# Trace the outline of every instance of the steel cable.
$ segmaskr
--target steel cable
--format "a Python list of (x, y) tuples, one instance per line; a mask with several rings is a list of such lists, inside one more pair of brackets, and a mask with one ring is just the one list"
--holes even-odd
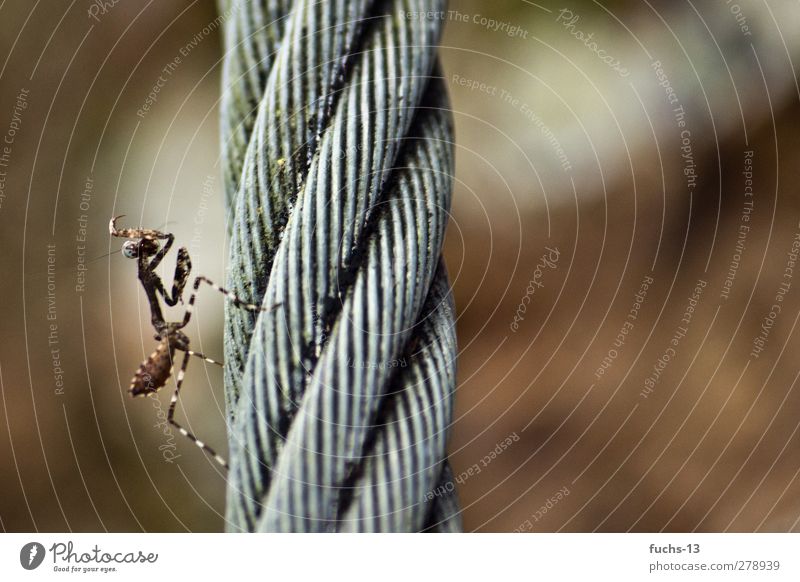
[(447, 275), (439, 256), (449, 212), (453, 170), (453, 131), (446, 90), (438, 68), (436, 50), (443, 19), (427, 17), (432, 11), (445, 11), (445, 1), (403, 0), (256, 1), (230, 0), (219, 4), (225, 17), (222, 119), (222, 151), (231, 237), (228, 286), (241, 298), (272, 309), (257, 316), (229, 306), (226, 311), (226, 395), (230, 417), (230, 464), (227, 519), (231, 531), (456, 531), (461, 526), (446, 453), (446, 438), (452, 415), (456, 349), (454, 314)]

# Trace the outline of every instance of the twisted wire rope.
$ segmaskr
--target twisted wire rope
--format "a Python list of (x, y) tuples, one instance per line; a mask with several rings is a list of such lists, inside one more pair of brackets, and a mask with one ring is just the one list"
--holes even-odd
[(226, 308), (226, 396), (230, 420), (230, 466), (227, 511), (228, 528), (234, 531), (458, 531), (460, 516), (446, 453), (446, 436), (452, 415), (456, 348), (453, 304), (440, 252), (449, 211), (453, 169), (453, 131), (446, 90), (437, 66), (436, 47), (443, 26), (441, 19), (409, 18), (409, 14), (445, 9), (445, 0), (295, 0), (225, 0), (223, 91), (221, 119), (222, 152), (231, 234), (228, 286), (241, 298), (273, 309), (256, 315), (230, 306)]

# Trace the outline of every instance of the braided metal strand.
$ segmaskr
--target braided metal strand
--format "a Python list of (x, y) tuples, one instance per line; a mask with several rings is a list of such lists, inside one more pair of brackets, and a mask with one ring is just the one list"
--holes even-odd
[[(307, 174), (321, 130), (330, 114), (330, 104), (338, 87), (344, 80), (344, 70), (354, 43), (363, 24), (357, 17), (367, 9), (367, 1), (340, 0), (319, 2), (301, 0), (294, 3), (283, 24), (283, 35), (278, 52), (267, 62), (266, 83), (255, 117), (242, 164), (241, 175), (233, 202), (230, 273), (229, 283), (236, 294), (253, 304), (262, 300), (277, 246)], [(227, 307), (226, 312), (226, 389), (230, 414), (235, 414), (235, 404), (255, 322), (255, 316)], [(251, 52), (256, 43), (242, 39), (237, 46)], [(309, 66), (309, 55), (324, 55), (317, 65)], [(232, 48), (225, 59), (237, 58)]]
[(455, 336), (452, 324), (453, 309), (445, 272), (440, 272), (435, 278), (418, 327), (415, 331), (416, 347), (413, 355), (398, 361), (402, 367), (391, 388), (376, 422), (375, 439), (364, 456), (352, 489), (352, 501), (340, 520), (339, 531), (422, 531), (429, 522), (431, 529), (451, 529), (447, 524), (458, 528), (458, 508), (449, 508), (439, 497), (452, 487), (452, 480), (442, 488), (442, 479), (450, 475), (443, 475), (441, 460), (445, 456), (446, 434), (444, 430), (452, 414), (452, 387), (454, 383), (455, 370), (452, 354), (455, 349)]
[[(224, 38), (226, 53), (223, 63), (221, 104), (220, 113), (221, 153), (225, 190), (225, 201), (229, 214), (237, 199), (246, 152), (252, 156), (257, 152), (248, 148), (266, 85), (267, 76), (272, 67), (286, 23), (292, 0), (219, 0), (219, 11), (225, 18)], [(227, 410), (230, 416), (235, 415), (235, 403), (244, 357), (255, 317), (226, 305), (226, 322), (225, 361)], [(233, 289), (241, 297), (247, 295), (251, 303), (260, 302), (261, 295), (254, 293), (245, 294), (240, 285)], [(268, 266), (265, 262), (260, 270), (261, 277)], [(243, 266), (236, 262), (241, 278)], [(258, 130), (263, 133), (263, 119)]]
[(223, 61), (221, 106), (220, 111), (222, 144), (221, 153), (227, 206), (231, 205), (239, 185), (246, 150), (266, 83), (267, 72), (272, 68), (272, 63), (281, 39), (292, 0), (219, 0), (219, 10), (225, 19), (224, 33), (227, 47), (227, 57)]
[(445, 461), (442, 465), (442, 471), (437, 490), (442, 492), (433, 504), (432, 510), (428, 517), (428, 524), (423, 531), (441, 533), (453, 533), (460, 532), (462, 528), (460, 509), (456, 493), (454, 488), (455, 478), (449, 463)]
[[(431, 78), (441, 21), (407, 18), (408, 13), (432, 10), (431, 1), (385, 1), (379, 2), (295, 2), (288, 13), (274, 59), (266, 59), (266, 83), (248, 135), (246, 114), (232, 113), (223, 118), (223, 127), (241, 127), (247, 143), (244, 155), (228, 154), (233, 208), (230, 285), (244, 299), (277, 309), (255, 317), (232, 310), (227, 310), (226, 389), (233, 419), (228, 514), (231, 529), (271, 531), (445, 531), (459, 528), (455, 499), (426, 498), (447, 474), (445, 436), (451, 417), (456, 347), (446, 273), (438, 264), (450, 200), (452, 168), (452, 129), (442, 80)], [(226, 61), (257, 45), (232, 24), (226, 28)], [(226, 83), (252, 80), (246, 64), (226, 65)], [(228, 147), (235, 149), (241, 140), (222, 130)], [(412, 362), (406, 369), (389, 364), (400, 360)], [(434, 2), (433, 9), (444, 10), (444, 2)]]

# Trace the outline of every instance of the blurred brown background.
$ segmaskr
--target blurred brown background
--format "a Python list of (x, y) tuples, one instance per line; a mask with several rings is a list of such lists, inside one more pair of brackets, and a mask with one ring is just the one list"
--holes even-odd
[[(549, 2), (452, 0), (441, 53), (452, 96), (457, 135), (456, 191), (446, 251), (459, 313), (459, 385), (451, 448), (456, 475), (480, 467), (458, 485), (466, 530), (492, 531), (800, 531), (798, 337), (800, 281), (792, 245), (800, 230), (798, 190), (800, 96), (794, 63), (800, 62), (800, 7), (791, 1), (690, 3), (682, 1)], [(106, 232), (110, 215), (127, 213), (129, 224), (166, 225), (189, 248), (197, 272), (221, 281), (226, 257), (217, 128), (221, 49), (214, 4), (208, 0), (177, 4), (127, 0), (102, 10), (92, 1), (35, 3), (12, 0), (0, 4), (0, 320), (0, 469), (0, 524), (5, 531), (221, 531), (225, 478), (189, 443), (163, 435), (158, 414), (169, 402), (131, 401), (124, 392), (134, 369), (154, 345), (147, 306), (130, 263), (117, 254), (89, 262), (119, 248)], [(183, 399), (189, 424), (210, 444), (225, 443), (221, 373), (194, 363)], [(208, 294), (191, 331), (200, 351), (221, 356), (222, 301)], [(494, 448), (511, 435), (513, 443), (492, 458)], [(146, 102), (162, 76), (156, 101)], [(181, 457), (165, 463), (165, 449)], [(163, 70), (178, 55), (179, 67)]]

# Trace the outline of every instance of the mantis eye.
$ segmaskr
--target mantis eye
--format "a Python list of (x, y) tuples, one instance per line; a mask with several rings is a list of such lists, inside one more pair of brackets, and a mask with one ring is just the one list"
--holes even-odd
[(129, 240), (124, 243), (122, 247), (122, 254), (127, 258), (133, 259), (138, 257), (139, 253), (139, 243), (133, 240)]

